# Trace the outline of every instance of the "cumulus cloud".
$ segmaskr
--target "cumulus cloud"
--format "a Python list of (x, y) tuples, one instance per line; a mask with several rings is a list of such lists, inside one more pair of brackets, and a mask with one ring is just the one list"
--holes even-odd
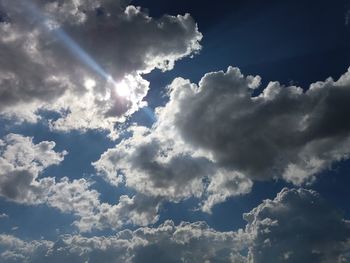
[[(190, 15), (174, 16), (165, 15), (156, 19), (151, 18), (146, 12), (123, 1), (100, 0), (96, 1), (38, 1), (1, 0), (0, 6), (7, 17), (0, 24), (0, 56), (2, 61), (0, 75), (0, 109), (2, 116), (14, 116), (22, 120), (36, 121), (38, 117), (38, 110), (50, 110), (60, 113), (60, 118), (52, 121), (51, 128), (60, 130), (100, 128), (113, 130), (114, 124), (144, 105), (143, 99), (147, 93), (149, 84), (141, 75), (157, 68), (164, 70), (172, 69), (175, 61), (200, 50), (199, 42), (202, 37)], [(123, 89), (128, 89), (127, 94)]]
[(63, 159), (66, 152), (56, 152), (52, 149), (55, 147), (55, 143), (51, 141), (44, 141), (37, 144), (33, 143), (32, 138), (16, 134), (9, 134), (0, 141), (0, 195), (7, 199), (21, 203), (34, 204), (42, 203), (45, 197), (48, 193), (48, 189), (54, 184), (54, 180), (51, 178), (47, 178), (37, 179), (43, 170), (49, 166), (59, 164)]
[(0, 235), (0, 243), (2, 262), (91, 262), (133, 262), (138, 263), (159, 262), (228, 262), (236, 263), (285, 262), (291, 263), (308, 262), (323, 263), (348, 262), (350, 253), (350, 223), (344, 219), (341, 214), (332, 207), (314, 191), (303, 189), (283, 189), (274, 200), (266, 200), (244, 216), (247, 223), (245, 230), (240, 229), (236, 231), (224, 232), (217, 231), (211, 228), (204, 222), (187, 223), (183, 222), (176, 226), (172, 221), (166, 221), (158, 227), (144, 227), (133, 230), (123, 230), (112, 236), (104, 237), (86, 237), (79, 235), (64, 235), (59, 237), (56, 242), (44, 240), (24, 241), (10, 235)]
[(79, 210), (72, 210), (72, 212), (76, 214), (78, 218), (74, 223), (81, 232), (89, 232), (93, 230), (102, 230), (106, 229), (119, 230), (127, 225), (140, 226), (145, 226), (156, 223), (159, 218), (158, 211), (159, 213), (160, 202), (156, 199), (143, 196), (139, 194), (132, 197), (126, 195), (122, 195), (117, 203), (112, 205), (108, 203), (103, 203), (96, 199), (96, 205), (89, 209)]
[(197, 85), (181, 78), (176, 78), (168, 88), (169, 101), (165, 106), (157, 109), (157, 121), (151, 129), (132, 128), (134, 135), (124, 140), (113, 149), (106, 151), (94, 165), (104, 178), (112, 184), (123, 182), (123, 177), (127, 185), (147, 195), (165, 196), (169, 201), (192, 196), (205, 196), (202, 209), (209, 212), (212, 206), (232, 196), (249, 192), (254, 180), (267, 180), (281, 178), (296, 185), (312, 182), (318, 172), (331, 167), (334, 162), (348, 158), (350, 151), (350, 126), (347, 120), (350, 112), (350, 72), (345, 73), (337, 82), (331, 78), (311, 84), (310, 88), (305, 90), (295, 86), (283, 86), (277, 82), (271, 82), (260, 92), (260, 76), (244, 76), (238, 68), (229, 67), (226, 72), (220, 71), (206, 74)]
[(114, 148), (105, 152), (98, 161), (94, 162), (93, 164), (101, 176), (107, 181), (116, 186), (123, 183), (128, 187), (135, 189), (138, 193), (163, 200), (177, 202), (191, 197), (206, 198), (209, 194), (209, 198), (205, 205), (205, 210), (209, 212), (212, 206), (220, 201), (224, 200), (230, 196), (242, 194), (250, 191), (252, 184), (250, 180), (236, 173), (232, 173), (224, 169), (219, 168), (210, 160), (202, 156), (198, 156), (189, 148), (185, 145), (179, 146), (177, 138), (171, 135), (171, 130), (168, 135), (160, 134), (166, 130), (158, 129), (154, 130), (137, 126), (130, 129), (133, 133), (131, 137), (124, 140)]
[(251, 238), (251, 245), (249, 248), (249, 262), (259, 263), (268, 262), (286, 262), (290, 263), (305, 262), (316, 263), (349, 262), (350, 258), (350, 221), (343, 219), (342, 214), (331, 206), (315, 192), (311, 190), (299, 189), (291, 189), (291, 190), (284, 188), (277, 196), (274, 200), (267, 200), (248, 213), (244, 214), (244, 218), (248, 223), (246, 227), (246, 234)]
[(335, 161), (348, 157), (350, 146), (350, 126), (346, 120), (350, 110), (349, 104), (350, 98), (350, 72), (345, 73), (337, 82), (330, 78), (325, 81), (312, 84), (308, 90), (304, 91), (299, 87), (293, 86), (283, 86), (276, 82), (271, 82), (257, 95), (253, 95), (254, 89), (259, 87), (260, 77), (244, 77), (238, 69), (230, 67), (226, 72), (215, 72), (206, 74), (200, 81), (198, 86), (182, 79), (175, 80), (171, 86), (170, 101), (165, 107), (166, 113), (174, 113), (167, 116), (181, 135), (184, 141), (205, 152), (219, 165), (228, 169), (240, 172), (252, 179), (262, 180), (281, 177), (296, 184), (300, 184), (312, 179), (312, 176), (321, 170), (328, 167)]
[[(93, 182), (83, 178), (80, 179), (70, 180), (65, 176), (58, 180), (53, 177), (43, 177), (42, 175), (45, 169), (52, 165), (57, 165), (63, 160), (64, 156), (68, 152), (54, 152), (55, 143), (51, 141), (44, 141), (37, 144), (33, 143), (33, 138), (15, 134), (9, 134), (0, 141), (0, 195), (9, 201), (30, 205), (44, 204), (57, 209), (64, 213), (72, 213), (77, 219), (74, 223), (78, 228), (82, 232), (90, 231), (94, 229), (118, 229), (127, 224), (134, 225), (146, 225), (157, 222), (158, 218), (159, 201), (154, 198), (145, 197), (139, 194), (132, 197), (124, 195), (120, 197), (116, 204), (111, 204), (100, 202), (100, 193), (92, 188)], [(3, 213), (0, 218), (7, 216)]]
[(206, 199), (202, 205), (202, 210), (208, 213), (211, 213), (211, 210), (214, 205), (224, 202), (229, 197), (237, 195), (246, 194), (250, 192), (254, 183), (243, 175), (238, 173), (225, 172), (218, 172), (211, 178), (207, 188), (208, 195)]
[(135, 188), (139, 192), (146, 194), (160, 196), (167, 196), (175, 200), (182, 197), (186, 197), (190, 195), (199, 196), (203, 189), (202, 178), (211, 170), (210, 163), (206, 160), (202, 158), (193, 158), (190, 154), (182, 152), (180, 155), (172, 156), (167, 156), (166, 148), (171, 147), (171, 142), (164, 142), (152, 137), (147, 128), (135, 127), (133, 130), (133, 137), (123, 140), (115, 149), (111, 149), (104, 153), (99, 161), (93, 164), (100, 171), (105, 171), (104, 175), (112, 184), (117, 185), (125, 180), (127, 186)]
[(189, 223), (182, 223), (176, 227), (172, 221), (166, 221), (165, 223), (156, 228), (140, 228), (134, 231), (124, 230), (111, 237), (96, 237), (88, 238), (81, 236), (76, 236), (68, 235), (60, 237), (58, 241), (54, 242), (41, 240), (41, 241), (24, 242), (12, 236), (4, 235), (0, 235), (0, 246), (6, 250), (2, 254), (3, 262), (63, 262), (116, 262), (154, 262), (155, 258), (159, 262), (232, 262), (231, 259), (235, 258), (237, 262), (244, 262), (242, 257), (236, 252), (242, 247), (239, 235), (233, 232), (219, 232), (209, 228), (207, 224), (203, 222)]

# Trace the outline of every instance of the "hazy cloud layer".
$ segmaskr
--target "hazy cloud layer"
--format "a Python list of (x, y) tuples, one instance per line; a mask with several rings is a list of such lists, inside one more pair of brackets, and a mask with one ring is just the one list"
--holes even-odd
[(312, 182), (317, 173), (330, 167), (334, 162), (348, 158), (350, 151), (350, 126), (347, 120), (350, 113), (350, 72), (345, 73), (337, 82), (330, 78), (325, 81), (312, 84), (308, 90), (303, 91), (299, 86), (283, 86), (276, 82), (271, 82), (260, 92), (255, 92), (260, 85), (260, 76), (243, 76), (238, 68), (229, 67), (227, 72), (214, 72), (206, 74), (197, 85), (181, 78), (175, 79), (169, 87), (169, 102), (163, 107), (157, 109), (158, 120), (151, 129), (132, 127), (133, 136), (124, 140), (113, 149), (106, 151), (94, 165), (103, 177), (112, 184), (118, 184), (125, 178), (125, 184), (147, 195), (160, 196), (172, 200), (194, 196), (204, 196), (203, 211), (210, 211), (212, 206), (232, 196), (249, 192), (252, 185), (252, 180), (267, 180), (281, 178), (296, 185)]
[(9, 0), (1, 0), (0, 7), (4, 14), (4, 18), (0, 25), (0, 56), (1, 60), (0, 81), (0, 110), (3, 116), (11, 116), (36, 122), (38, 109), (52, 110), (61, 113), (61, 117), (52, 123), (52, 128), (61, 130), (99, 128), (112, 130), (116, 121), (123, 121), (123, 116), (128, 116), (144, 104), (143, 99), (147, 92), (149, 83), (142, 78), (140, 74), (149, 72), (154, 69), (168, 70), (172, 68), (175, 61), (200, 49), (199, 41), (202, 37), (193, 19), (187, 14), (183, 16), (171, 16), (165, 15), (156, 19), (151, 18), (143, 11), (136, 7), (127, 5), (129, 1), (113, 1), (109, 0), (89, 1), (47, 1), (33, 0), (29, 1)]
[[(0, 246), (3, 250), (1, 256), (4, 263), (11, 262), (87, 262), (91, 263), (104, 262), (134, 262), (145, 263), (154, 262), (155, 258), (159, 262), (224, 262), (243, 263), (280, 262), (297, 263), (301, 262), (334, 263), (348, 262), (350, 249), (349, 237), (350, 223), (342, 218), (341, 214), (332, 208), (315, 192), (303, 189), (283, 189), (274, 200), (267, 200), (243, 216), (248, 222), (245, 230), (226, 232), (216, 231), (203, 222), (187, 223), (182, 223), (177, 226), (171, 221), (167, 221), (158, 227), (150, 228), (140, 228), (134, 231), (126, 230), (120, 231), (116, 235), (107, 237), (93, 237), (89, 238), (78, 235), (63, 235), (55, 242), (42, 240), (34, 241), (23, 241), (13, 236), (7, 235), (0, 235)], [(244, 257), (244, 250), (248, 249), (248, 256)]]

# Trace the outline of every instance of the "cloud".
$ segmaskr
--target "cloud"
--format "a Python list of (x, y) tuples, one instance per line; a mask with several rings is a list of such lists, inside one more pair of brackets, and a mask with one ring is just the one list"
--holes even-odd
[(26, 257), (30, 256), (34, 252), (40, 252), (38, 251), (44, 252), (49, 246), (53, 244), (52, 242), (43, 240), (28, 242), (22, 240), (11, 235), (7, 235), (1, 234), (0, 237), (0, 246), (7, 250), (1, 253), (2, 261), (5, 262), (25, 262)]
[(350, 72), (346, 72), (337, 82), (330, 78), (323, 82), (315, 82), (305, 91), (295, 86), (283, 86), (277, 82), (270, 82), (266, 88), (260, 90), (260, 76), (244, 76), (238, 68), (229, 67), (227, 71), (212, 72), (205, 75), (197, 85), (181, 78), (176, 78), (168, 88), (169, 102), (163, 107), (156, 108), (157, 121), (151, 129), (132, 127), (133, 135), (107, 151), (94, 164), (98, 172), (110, 183), (116, 185), (122, 183), (125, 178), (125, 184), (147, 195), (162, 196), (166, 199), (175, 201), (193, 196), (206, 198), (201, 207), (205, 211), (210, 212), (212, 206), (225, 200), (229, 197), (250, 192), (252, 181), (259, 180), (283, 179), (296, 185), (311, 183), (319, 172), (330, 167), (334, 162), (349, 158), (350, 148), (350, 126), (347, 120), (350, 113)]
[(172, 146), (170, 141), (169, 143), (155, 139), (151, 136), (147, 128), (135, 127), (133, 131), (133, 137), (122, 141), (115, 149), (111, 149), (104, 153), (99, 161), (94, 164), (97, 169), (105, 172), (106, 179), (116, 186), (125, 179), (126, 186), (135, 188), (139, 192), (150, 195), (161, 196), (167, 196), (171, 199), (175, 200), (192, 195), (198, 196), (201, 194), (203, 186), (202, 181), (203, 176), (211, 170), (210, 163), (206, 160), (202, 158), (194, 158), (189, 154), (182, 151), (180, 155), (172, 156), (167, 156), (166, 148)]
[(337, 82), (330, 78), (325, 81), (312, 84), (309, 89), (304, 92), (301, 88), (294, 86), (282, 86), (277, 82), (271, 82), (258, 95), (253, 95), (254, 90), (259, 87), (260, 77), (244, 77), (238, 68), (229, 67), (227, 72), (214, 72), (206, 74), (201, 80), (198, 86), (182, 79), (175, 80), (170, 87), (170, 102), (161, 110), (166, 112), (172, 126), (176, 128), (185, 142), (200, 150), (204, 151), (220, 166), (239, 172), (252, 179), (263, 180), (274, 178), (283, 178), (295, 184), (300, 184), (312, 179), (313, 175), (329, 166), (334, 162), (348, 157), (350, 147), (350, 126), (346, 120), (350, 110), (349, 104), (350, 96), (350, 72), (345, 73)]
[[(106, 237), (96, 237), (88, 238), (81, 236), (73, 236), (71, 235), (61, 236), (59, 240), (55, 242), (41, 240), (41, 241), (24, 242), (12, 236), (0, 235), (0, 246), (6, 249), (2, 254), (3, 262), (63, 262), (127, 262), (154, 262), (155, 258), (160, 262), (231, 262), (231, 258), (242, 259), (237, 253), (234, 248), (239, 248), (241, 245), (239, 236), (233, 232), (219, 232), (209, 228), (207, 224), (203, 222), (189, 223), (182, 223), (176, 227), (172, 221), (166, 221), (165, 223), (156, 228), (140, 228), (134, 231), (124, 230), (118, 233), (114, 236)], [(244, 262), (240, 260), (234, 262)]]
[[(52, 165), (58, 165), (63, 159), (67, 152), (54, 152), (55, 143), (51, 141), (44, 141), (37, 144), (33, 143), (33, 138), (15, 134), (9, 134), (0, 141), (0, 195), (9, 201), (30, 205), (44, 204), (57, 209), (64, 213), (72, 213), (76, 218), (74, 225), (82, 232), (87, 232), (96, 229), (118, 229), (127, 224), (134, 225), (146, 225), (157, 222), (158, 218), (159, 201), (154, 198), (144, 197), (138, 194), (132, 197), (125, 196), (121, 196), (118, 203), (112, 205), (100, 201), (100, 193), (92, 188), (93, 182), (83, 178), (80, 179), (70, 180), (65, 176), (58, 180), (53, 177), (48, 177), (42, 176), (45, 169)], [(0, 218), (7, 216), (0, 214)]]
[(291, 263), (306, 262), (328, 263), (333, 262), (348, 262), (350, 253), (350, 223), (344, 219), (341, 214), (332, 207), (314, 191), (303, 189), (288, 189), (284, 188), (274, 200), (266, 200), (244, 216), (247, 223), (245, 230), (240, 229), (236, 231), (222, 232), (212, 229), (204, 222), (182, 223), (175, 225), (170, 219), (157, 227), (142, 227), (133, 231), (125, 229), (109, 237), (85, 237), (81, 235), (61, 235), (56, 242), (44, 240), (24, 241), (10, 235), (0, 235), (0, 247), (2, 251), (2, 262), (79, 262), (126, 262), (145, 263), (157, 261), (162, 262), (230, 262), (238, 263), (283, 262)]
[(274, 200), (266, 200), (261, 204), (248, 213), (244, 214), (244, 218), (248, 223), (246, 227), (246, 233), (250, 238), (252, 243), (249, 249), (249, 262), (259, 263), (266, 262), (286, 262), (290, 263), (303, 262), (317, 263), (348, 262), (350, 253), (350, 221), (344, 220), (341, 213), (335, 209), (323, 199), (315, 192), (311, 190), (299, 189), (290, 189), (284, 188), (277, 196)]
[(126, 195), (122, 195), (117, 203), (112, 205), (108, 203), (103, 203), (97, 200), (95, 206), (91, 207), (92, 211), (86, 210), (71, 210), (76, 214), (78, 218), (73, 224), (82, 232), (90, 232), (94, 230), (101, 230), (108, 229), (117, 230), (123, 228), (127, 225), (138, 226), (145, 226), (156, 223), (159, 218), (158, 213), (160, 204), (158, 200), (140, 195), (136, 195), (132, 197)]
[(10, 217), (5, 213), (1, 213), (0, 215), (0, 219), (6, 219)]
[[(35, 122), (39, 116), (38, 110), (48, 110), (58, 112), (61, 116), (50, 124), (52, 128), (60, 130), (81, 129), (108, 129), (112, 131), (115, 123), (123, 120), (144, 104), (143, 99), (147, 94), (149, 83), (140, 76), (157, 68), (165, 71), (172, 68), (176, 60), (197, 52), (200, 48), (199, 42), (202, 37), (190, 15), (174, 16), (165, 15), (155, 19), (139, 8), (128, 4), (128, 1), (112, 1), (108, 0), (90, 1), (21, 1), (3, 0), (0, 7), (6, 14), (7, 19), (0, 23), (0, 55), (1, 59), (0, 84), (0, 109), (2, 116)], [(130, 89), (129, 95), (125, 97), (117, 93), (121, 82)]]
[(124, 184), (128, 187), (135, 189), (138, 193), (164, 201), (164, 200), (176, 202), (192, 197), (205, 198), (209, 196), (209, 200), (206, 202), (204, 210), (210, 212), (211, 206), (229, 197), (250, 192), (252, 184), (250, 180), (237, 173), (233, 173), (216, 166), (211, 160), (201, 156), (195, 156), (195, 153), (185, 145), (178, 145), (179, 141), (175, 135), (172, 137), (171, 130), (166, 134), (161, 133), (167, 130), (159, 129), (152, 130), (144, 127), (134, 126), (129, 130), (134, 134), (129, 138), (124, 140), (114, 148), (106, 151), (99, 160), (93, 163), (94, 166), (102, 177), (108, 182), (115, 186)]
[(55, 147), (55, 143), (51, 141), (44, 141), (37, 144), (33, 143), (32, 138), (16, 134), (9, 134), (0, 141), (0, 195), (10, 200), (20, 203), (35, 204), (42, 203), (45, 197), (48, 193), (48, 189), (54, 184), (54, 180), (51, 178), (46, 178), (38, 179), (39, 175), (43, 172), (44, 169), (52, 165), (57, 165), (63, 160), (64, 156), (68, 152), (56, 152), (52, 149)]
[(213, 206), (219, 203), (226, 201), (226, 199), (233, 196), (246, 194), (250, 192), (254, 183), (243, 175), (238, 173), (225, 172), (218, 172), (209, 180), (211, 180), (206, 189), (208, 193), (207, 199), (203, 202), (202, 206), (202, 210), (205, 212), (210, 213)]

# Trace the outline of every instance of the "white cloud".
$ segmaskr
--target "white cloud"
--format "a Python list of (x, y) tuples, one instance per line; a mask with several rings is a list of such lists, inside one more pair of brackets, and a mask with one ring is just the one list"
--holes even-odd
[(159, 218), (158, 213), (160, 204), (157, 199), (137, 195), (130, 197), (122, 195), (117, 203), (112, 205), (107, 203), (102, 203), (98, 201), (96, 206), (92, 207), (93, 211), (85, 210), (71, 210), (77, 215), (78, 219), (74, 223), (81, 232), (89, 232), (93, 230), (101, 230), (106, 229), (119, 230), (127, 225), (142, 226), (146, 226), (157, 222)]
[(304, 91), (298, 86), (283, 86), (276, 82), (271, 82), (257, 95), (252, 94), (260, 85), (260, 76), (243, 76), (238, 68), (229, 67), (227, 71), (212, 72), (205, 75), (197, 85), (180, 78), (175, 79), (169, 87), (169, 102), (163, 107), (157, 108), (157, 121), (151, 129), (131, 126), (132, 136), (124, 140), (114, 148), (106, 151), (94, 165), (98, 172), (110, 183), (116, 185), (123, 183), (146, 195), (153, 196), (161, 196), (168, 200), (176, 201), (194, 196), (204, 198), (202, 210), (209, 212), (214, 204), (225, 201), (228, 197), (250, 192), (253, 180), (267, 180), (281, 178), (296, 185), (313, 182), (315, 174), (330, 167), (334, 162), (350, 157), (350, 126), (347, 120), (350, 113), (350, 72), (345, 73), (337, 82), (330, 78), (325, 81), (312, 84), (308, 90)]
[[(0, 55), (1, 59), (0, 84), (0, 110), (3, 116), (15, 116), (21, 120), (36, 121), (38, 117), (37, 110), (42, 109), (51, 110), (61, 113), (61, 117), (52, 123), (52, 128), (60, 130), (81, 129), (108, 129), (112, 131), (115, 123), (121, 121), (144, 104), (143, 99), (147, 93), (149, 84), (141, 75), (155, 69), (168, 70), (172, 68), (175, 61), (198, 51), (200, 47), (199, 42), (202, 37), (193, 19), (187, 14), (183, 16), (163, 16), (154, 20), (139, 8), (127, 5), (129, 1), (112, 1), (108, 0), (90, 1), (38, 1), (3, 0), (1, 5), (8, 19), (0, 24)], [(121, 81), (127, 83), (130, 90), (128, 97), (118, 95), (115, 84)], [(84, 85), (87, 80), (94, 81), (96, 85)]]
[(90, 231), (94, 229), (118, 229), (122, 227), (126, 224), (139, 225), (147, 225), (151, 223), (155, 223), (158, 219), (159, 202), (157, 199), (145, 197), (138, 195), (131, 197), (125, 196), (121, 196), (118, 203), (112, 205), (100, 202), (100, 194), (95, 190), (90, 188), (94, 183), (83, 178), (79, 179), (69, 180), (66, 176), (57, 181), (55, 177), (42, 177), (43, 171), (48, 167), (52, 165), (56, 165), (63, 161), (64, 156), (68, 152), (54, 152), (55, 143), (51, 141), (44, 141), (37, 144), (33, 143), (33, 138), (15, 134), (9, 134), (0, 141), (0, 195), (10, 201), (29, 205), (44, 204), (58, 209), (64, 213), (71, 213), (77, 217), (74, 223), (78, 228), (82, 232)]
[(63, 159), (66, 152), (56, 152), (52, 149), (55, 147), (55, 143), (51, 141), (44, 141), (37, 144), (33, 143), (32, 138), (16, 134), (9, 134), (0, 141), (0, 195), (10, 200), (21, 203), (36, 204), (44, 202), (45, 197), (48, 193), (49, 189), (54, 183), (53, 178), (44, 178), (38, 179), (39, 175), (43, 172), (44, 169), (50, 166), (59, 164)]
[(166, 221), (165, 223), (155, 228), (140, 228), (134, 231), (124, 230), (118, 233), (114, 236), (106, 237), (96, 237), (88, 238), (81, 236), (75, 236), (69, 235), (61, 236), (57, 242), (44, 241), (44, 240), (39, 241), (25, 242), (12, 236), (0, 235), (0, 246), (6, 249), (2, 254), (3, 262), (34, 262), (38, 263), (43, 262), (88, 262), (92, 263), (97, 262), (154, 262), (155, 259), (159, 262), (231, 262), (232, 257), (241, 260), (236, 262), (244, 262), (242, 257), (237, 252), (242, 246), (239, 234), (232, 232), (219, 232), (209, 228), (207, 224), (203, 222), (189, 223), (182, 223), (176, 227), (172, 221)]
[(297, 263), (301, 262), (334, 263), (343, 263), (348, 262), (350, 253), (350, 223), (344, 219), (340, 213), (333, 208), (314, 191), (303, 189), (283, 189), (274, 200), (266, 200), (244, 216), (247, 223), (245, 230), (240, 229), (236, 231), (222, 232), (212, 229), (204, 222), (187, 223), (183, 222), (176, 226), (172, 221), (166, 221), (158, 227), (144, 227), (133, 230), (123, 230), (114, 235), (106, 237), (86, 237), (79, 235), (62, 235), (55, 242), (44, 240), (24, 241), (10, 235), (0, 235), (0, 243), (2, 262), (33, 262), (37, 263), (44, 262), (124, 262), (147, 263), (156, 261), (161, 262), (222, 262), (241, 263), (280, 262)]
[(226, 199), (232, 196), (246, 194), (250, 192), (253, 185), (252, 181), (247, 178), (243, 175), (238, 173), (226, 172), (219, 171), (212, 177), (210, 182), (207, 188), (208, 196), (202, 205), (202, 210), (208, 213), (211, 213), (211, 210), (214, 205), (226, 201)]

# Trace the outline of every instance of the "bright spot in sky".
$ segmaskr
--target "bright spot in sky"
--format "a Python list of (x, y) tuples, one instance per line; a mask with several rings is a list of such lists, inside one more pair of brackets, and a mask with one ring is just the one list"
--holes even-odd
[(117, 93), (118, 93), (118, 95), (122, 97), (127, 97), (131, 95), (129, 94), (131, 94), (129, 85), (123, 80), (120, 82), (115, 84), (115, 88)]
[(91, 89), (95, 87), (96, 85), (96, 84), (95, 80), (91, 79), (86, 79), (84, 85), (87, 89)]

